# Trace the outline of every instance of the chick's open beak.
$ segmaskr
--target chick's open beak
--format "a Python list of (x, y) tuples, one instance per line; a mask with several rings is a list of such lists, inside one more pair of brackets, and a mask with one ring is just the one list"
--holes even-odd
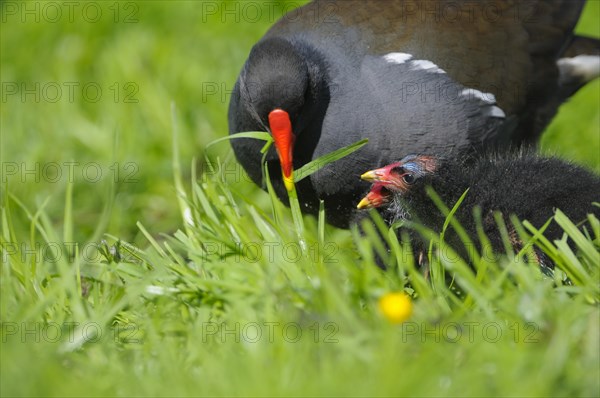
[(361, 200), (357, 206), (358, 209), (376, 208), (386, 204), (390, 202), (392, 196), (391, 192), (380, 183), (375, 183), (372, 187), (368, 194)]
[(380, 175), (378, 172), (379, 169), (375, 170), (368, 171), (365, 173), (361, 175), (361, 179), (366, 181), (373, 182), (379, 181)]
[(288, 113), (281, 109), (275, 109), (268, 114), (269, 125), (280, 160), (284, 185), (289, 192), (294, 188), (293, 170), (293, 156), (294, 136), (292, 130), (292, 125)]
[(357, 206), (357, 209), (365, 209), (373, 207), (372, 203), (368, 196), (368, 195), (363, 198), (362, 199)]

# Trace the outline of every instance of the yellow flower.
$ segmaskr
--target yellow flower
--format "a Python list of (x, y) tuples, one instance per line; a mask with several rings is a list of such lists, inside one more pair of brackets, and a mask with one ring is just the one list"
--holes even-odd
[(412, 313), (412, 303), (410, 298), (405, 293), (399, 292), (389, 293), (382, 296), (379, 300), (379, 308), (383, 315), (392, 323), (402, 323), (410, 317)]

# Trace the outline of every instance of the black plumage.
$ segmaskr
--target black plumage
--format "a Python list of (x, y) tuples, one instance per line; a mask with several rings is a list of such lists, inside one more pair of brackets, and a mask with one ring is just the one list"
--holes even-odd
[[(556, 62), (566, 50), (572, 56), (598, 48), (598, 41), (574, 39), (573, 32), (584, 2), (560, 0), (510, 1), (335, 1), (317, 0), (293, 11), (277, 22), (253, 48), (234, 87), (229, 108), (229, 133), (272, 130), (270, 115), (273, 110), (283, 110), (288, 115), (293, 135), (283, 147), (293, 146), (288, 160), (297, 168), (316, 158), (365, 138), (369, 138), (369, 144), (351, 155), (325, 167), (297, 184), (299, 199), (308, 213), (317, 213), (320, 199), (324, 200), (328, 222), (346, 228), (354, 210), (354, 204), (369, 187), (357, 178), (363, 170), (389, 163), (407, 153), (430, 153), (447, 156), (460, 156), (492, 147), (501, 148), (515, 143), (535, 141), (560, 104), (593, 76), (580, 73), (567, 62), (559, 69)], [(261, 166), (263, 141), (250, 139), (232, 140), (236, 157), (256, 184), (265, 187)], [(265, 157), (275, 191), (282, 200), (288, 201), (281, 171), (282, 162), (273, 147)]]
[[(390, 222), (406, 219), (417, 222), (437, 232), (441, 232), (446, 218), (430, 197), (427, 187), (431, 187), (450, 209), (468, 189), (467, 194), (454, 216), (465, 229), (472, 241), (479, 244), (480, 240), (477, 233), (477, 224), (473, 211), (476, 206), (481, 210), (481, 221), (483, 230), (496, 252), (504, 252), (500, 230), (494, 217), (494, 212), (500, 212), (507, 226), (512, 245), (519, 250), (522, 243), (510, 219), (513, 214), (521, 221), (526, 220), (538, 229), (552, 218), (556, 209), (560, 209), (579, 227), (587, 226), (587, 216), (590, 212), (600, 219), (600, 207), (593, 202), (600, 202), (600, 177), (583, 168), (556, 158), (544, 157), (522, 151), (517, 153), (481, 157), (475, 162), (466, 163), (456, 159), (417, 155), (406, 156), (403, 160), (364, 174), (363, 178), (383, 185), (393, 192), (394, 198), (386, 212), (394, 211), (396, 215)], [(543, 235), (550, 240), (560, 239), (564, 232), (556, 222), (552, 220)], [(446, 234), (447, 241), (460, 253), (464, 255), (465, 248), (455, 232), (451, 231)]]

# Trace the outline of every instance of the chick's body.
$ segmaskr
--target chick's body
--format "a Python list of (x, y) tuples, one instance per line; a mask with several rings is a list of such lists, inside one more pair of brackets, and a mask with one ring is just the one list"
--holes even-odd
[[(427, 186), (431, 187), (448, 207), (452, 208), (464, 192), (468, 191), (455, 216), (474, 242), (479, 242), (476, 222), (473, 211), (477, 206), (481, 211), (482, 226), (495, 251), (503, 251), (503, 244), (494, 213), (500, 212), (507, 226), (512, 245), (519, 249), (521, 243), (509, 216), (514, 215), (520, 220), (527, 220), (537, 228), (541, 228), (554, 214), (556, 209), (560, 209), (575, 223), (581, 227), (587, 224), (587, 216), (590, 212), (600, 219), (600, 208), (592, 203), (600, 201), (600, 177), (582, 168), (556, 158), (547, 158), (525, 153), (508, 155), (486, 156), (469, 165), (450, 159), (438, 159), (435, 172), (423, 174), (401, 192), (396, 191), (394, 201), (391, 208), (397, 215), (396, 219), (409, 219), (420, 223), (437, 232), (442, 230), (445, 218), (428, 194)], [(564, 230), (553, 220), (544, 232), (544, 236), (551, 240), (560, 239)], [(448, 242), (460, 251), (462, 244), (453, 230), (446, 234)]]

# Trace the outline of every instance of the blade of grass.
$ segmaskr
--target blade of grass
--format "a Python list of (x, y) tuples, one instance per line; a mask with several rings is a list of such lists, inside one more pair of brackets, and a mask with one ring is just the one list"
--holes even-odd
[[(445, 289), (446, 287), (446, 280), (445, 269), (439, 261), (433, 261), (433, 241), (430, 241), (428, 257), (429, 257), (430, 265), (432, 286), (434, 290)], [(469, 190), (468, 188), (461, 196), (454, 205), (452, 209), (448, 212), (446, 206), (442, 202), (440, 198), (436, 203), (439, 209), (443, 211), (446, 216), (439, 239), (440, 241), (444, 241), (446, 232), (450, 224), (455, 221), (454, 216), (457, 211), (464, 200)]]
[(269, 194), (272, 212), (274, 221), (276, 225), (281, 225), (283, 221), (283, 218), (281, 206), (273, 187), (271, 181), (268, 168), (263, 166), (263, 170), (265, 177), (266, 185), (268, 194)]
[(580, 252), (589, 260), (591, 264), (600, 264), (600, 253), (595, 249), (593, 245), (576, 226), (561, 210), (557, 209), (554, 218), (555, 220), (580, 249)]
[[(447, 217), (446, 219), (453, 227), (466, 249), (471, 261), (475, 263), (480, 260), (479, 255), (476, 250), (470, 250), (470, 248), (474, 248), (475, 246), (472, 240), (469, 236), (464, 228), (455, 217)], [(432, 188), (428, 186), (426, 192), (441, 212), (446, 216), (450, 215), (450, 211), (440, 197)], [(468, 192), (468, 188), (459, 199), (457, 203), (461, 204)], [(457, 208), (455, 204), (453, 210)]]
[(163, 257), (168, 257), (164, 250), (162, 249), (158, 243), (145, 228), (142, 223), (138, 221), (136, 224), (148, 241), (157, 252)]
[(368, 143), (368, 139), (363, 139), (352, 144), (329, 153), (318, 158), (308, 163), (294, 171), (294, 181), (298, 182), (316, 172), (327, 165), (347, 156), (361, 148)]
[(320, 200), (319, 204), (318, 223), (318, 243), (319, 261), (321, 264), (323, 259), (322, 256), (322, 251), (325, 246), (325, 214), (324, 201)]
[(173, 176), (177, 200), (181, 214), (181, 220), (182, 218), (184, 228), (189, 235), (191, 231), (189, 223), (186, 221), (187, 215), (192, 213), (187, 201), (187, 196), (183, 186), (179, 150), (178, 130), (176, 108), (175, 102), (171, 102), (171, 116), (172, 138), (172, 160)]
[(294, 184), (288, 194), (292, 216), (298, 241), (303, 252), (305, 255), (307, 250), (307, 246), (305, 236), (305, 228), (296, 189)]
[[(207, 144), (205, 148), (207, 149), (221, 142), (241, 138), (249, 138), (267, 141), (267, 145), (268, 144), (273, 141), (272, 137), (269, 133), (265, 132), (243, 132), (239, 133), (233, 134), (214, 140)], [(263, 149), (264, 151), (264, 146)]]
[[(64, 242), (73, 242), (73, 187), (74, 183), (72, 179), (68, 179), (67, 186), (65, 196), (65, 202), (63, 228), (63, 238)], [(72, 255), (74, 253), (69, 253)]]

